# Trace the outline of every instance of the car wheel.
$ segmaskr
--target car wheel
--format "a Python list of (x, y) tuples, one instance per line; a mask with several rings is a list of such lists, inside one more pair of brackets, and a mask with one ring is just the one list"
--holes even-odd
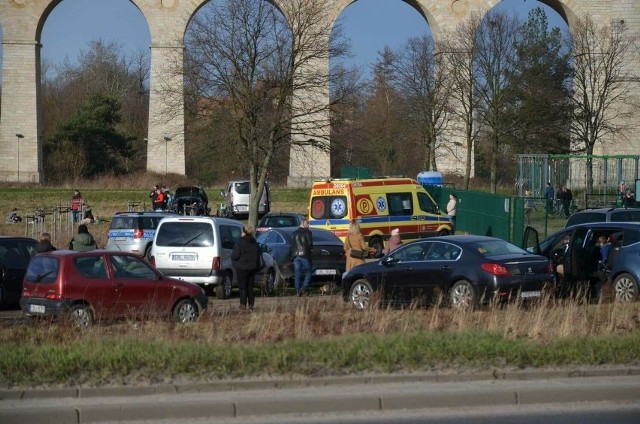
[(232, 273), (225, 273), (222, 283), (216, 287), (216, 296), (221, 299), (227, 299), (231, 296), (232, 286)]
[(464, 280), (460, 280), (453, 285), (450, 290), (450, 304), (457, 309), (472, 309), (476, 307), (478, 302), (478, 297), (475, 289), (471, 283)]
[(94, 320), (93, 313), (91, 309), (88, 305), (84, 304), (76, 304), (71, 307), (70, 312), (70, 319), (73, 325), (77, 327), (82, 329), (92, 327)]
[(450, 232), (447, 230), (442, 230), (437, 233), (438, 236), (445, 236), (450, 235)]
[(192, 322), (196, 321), (199, 315), (199, 311), (196, 304), (192, 300), (188, 299), (183, 299), (174, 307), (173, 312), (173, 316), (176, 322), (183, 323)]
[(374, 237), (369, 241), (369, 245), (372, 250), (373, 250), (372, 255), (373, 257), (377, 257), (381, 256), (384, 249), (384, 245), (382, 239), (379, 237)]
[(639, 296), (639, 290), (638, 283), (632, 275), (628, 273), (623, 273), (616, 277), (613, 283), (613, 289), (616, 302), (623, 303), (627, 303), (637, 301)]
[(352, 304), (358, 309), (363, 310), (369, 308), (373, 300), (374, 291), (370, 283), (365, 279), (359, 279), (354, 282), (351, 287), (349, 294), (349, 298)]

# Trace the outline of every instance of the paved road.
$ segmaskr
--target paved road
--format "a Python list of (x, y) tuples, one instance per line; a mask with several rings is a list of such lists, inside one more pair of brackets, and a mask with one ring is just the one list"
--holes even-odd
[[(368, 379), (344, 378), (236, 382), (233, 386), (215, 385), (170, 385), (140, 388), (128, 387), (17, 392), (0, 390), (0, 423), (66, 423), (125, 422), (137, 420), (152, 422), (194, 422), (206, 418), (229, 422), (282, 422), (282, 415), (307, 423), (307, 418), (329, 423), (338, 418), (356, 419), (365, 414), (382, 422), (388, 422), (380, 414), (397, 417), (398, 423), (429, 422), (430, 414), (450, 414), (468, 408), (477, 408), (475, 414), (470, 417), (451, 416), (452, 419), (472, 418), (472, 422), (482, 423), (486, 413), (505, 409), (506, 417), (519, 417), (523, 408), (541, 413), (550, 409), (548, 405), (559, 407), (580, 402), (593, 406), (593, 403), (609, 402), (607, 406), (593, 412), (593, 416), (608, 417), (605, 422), (618, 422), (617, 417), (624, 421), (640, 407), (640, 374), (637, 369), (626, 371), (635, 375), (596, 377), (545, 377), (534, 373), (513, 374), (511, 379), (490, 379), (444, 382), (432, 380), (415, 381), (416, 375), (403, 379), (396, 376), (375, 376)], [(409, 411), (413, 411), (426, 421), (416, 421), (408, 417), (399, 418)], [(573, 419), (578, 420), (590, 416), (574, 408)], [(548, 416), (549, 420), (560, 420), (565, 412), (557, 411)]]

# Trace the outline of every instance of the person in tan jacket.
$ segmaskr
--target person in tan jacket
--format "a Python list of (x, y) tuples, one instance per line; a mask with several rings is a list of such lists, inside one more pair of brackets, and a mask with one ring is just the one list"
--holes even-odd
[[(346, 272), (358, 265), (365, 263), (365, 257), (367, 257), (369, 253), (369, 247), (365, 241), (358, 223), (354, 221), (350, 224), (347, 236), (344, 243), (344, 248), (346, 255)], [(361, 258), (357, 257), (351, 253), (355, 251), (363, 252)]]

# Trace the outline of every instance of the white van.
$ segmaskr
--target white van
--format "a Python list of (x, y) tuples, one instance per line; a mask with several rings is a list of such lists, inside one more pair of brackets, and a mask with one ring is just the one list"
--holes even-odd
[[(208, 217), (184, 217), (168, 217), (161, 221), (156, 231), (150, 254), (150, 260), (164, 275), (202, 285), (207, 289), (215, 289), (216, 296), (222, 299), (230, 297), (232, 288), (238, 284), (232, 265), (231, 254), (236, 241), (242, 236), (243, 223), (232, 219)], [(263, 249), (263, 258), (266, 267), (255, 276), (258, 282), (266, 281), (265, 288), (268, 292), (276, 286), (276, 266), (271, 256)]]
[[(227, 190), (221, 190), (221, 194), (224, 198), (224, 203), (226, 216), (235, 218), (242, 217), (246, 218), (249, 214), (250, 194), (250, 182), (247, 180), (240, 180), (236, 181), (229, 181), (227, 185)], [(270, 211), (270, 189), (268, 183), (265, 182), (265, 188), (261, 195), (258, 207), (258, 217), (261, 218)]]

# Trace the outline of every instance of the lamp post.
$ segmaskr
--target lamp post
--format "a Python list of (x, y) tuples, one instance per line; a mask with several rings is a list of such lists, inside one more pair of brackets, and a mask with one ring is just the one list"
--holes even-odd
[(170, 136), (165, 135), (164, 137), (165, 145), (165, 174), (167, 174), (168, 168), (168, 142), (172, 140)]
[(17, 161), (18, 181), (19, 183), (20, 181), (20, 142), (24, 137), (25, 136), (21, 133), (16, 133), (16, 135), (18, 143), (17, 148), (18, 148)]

